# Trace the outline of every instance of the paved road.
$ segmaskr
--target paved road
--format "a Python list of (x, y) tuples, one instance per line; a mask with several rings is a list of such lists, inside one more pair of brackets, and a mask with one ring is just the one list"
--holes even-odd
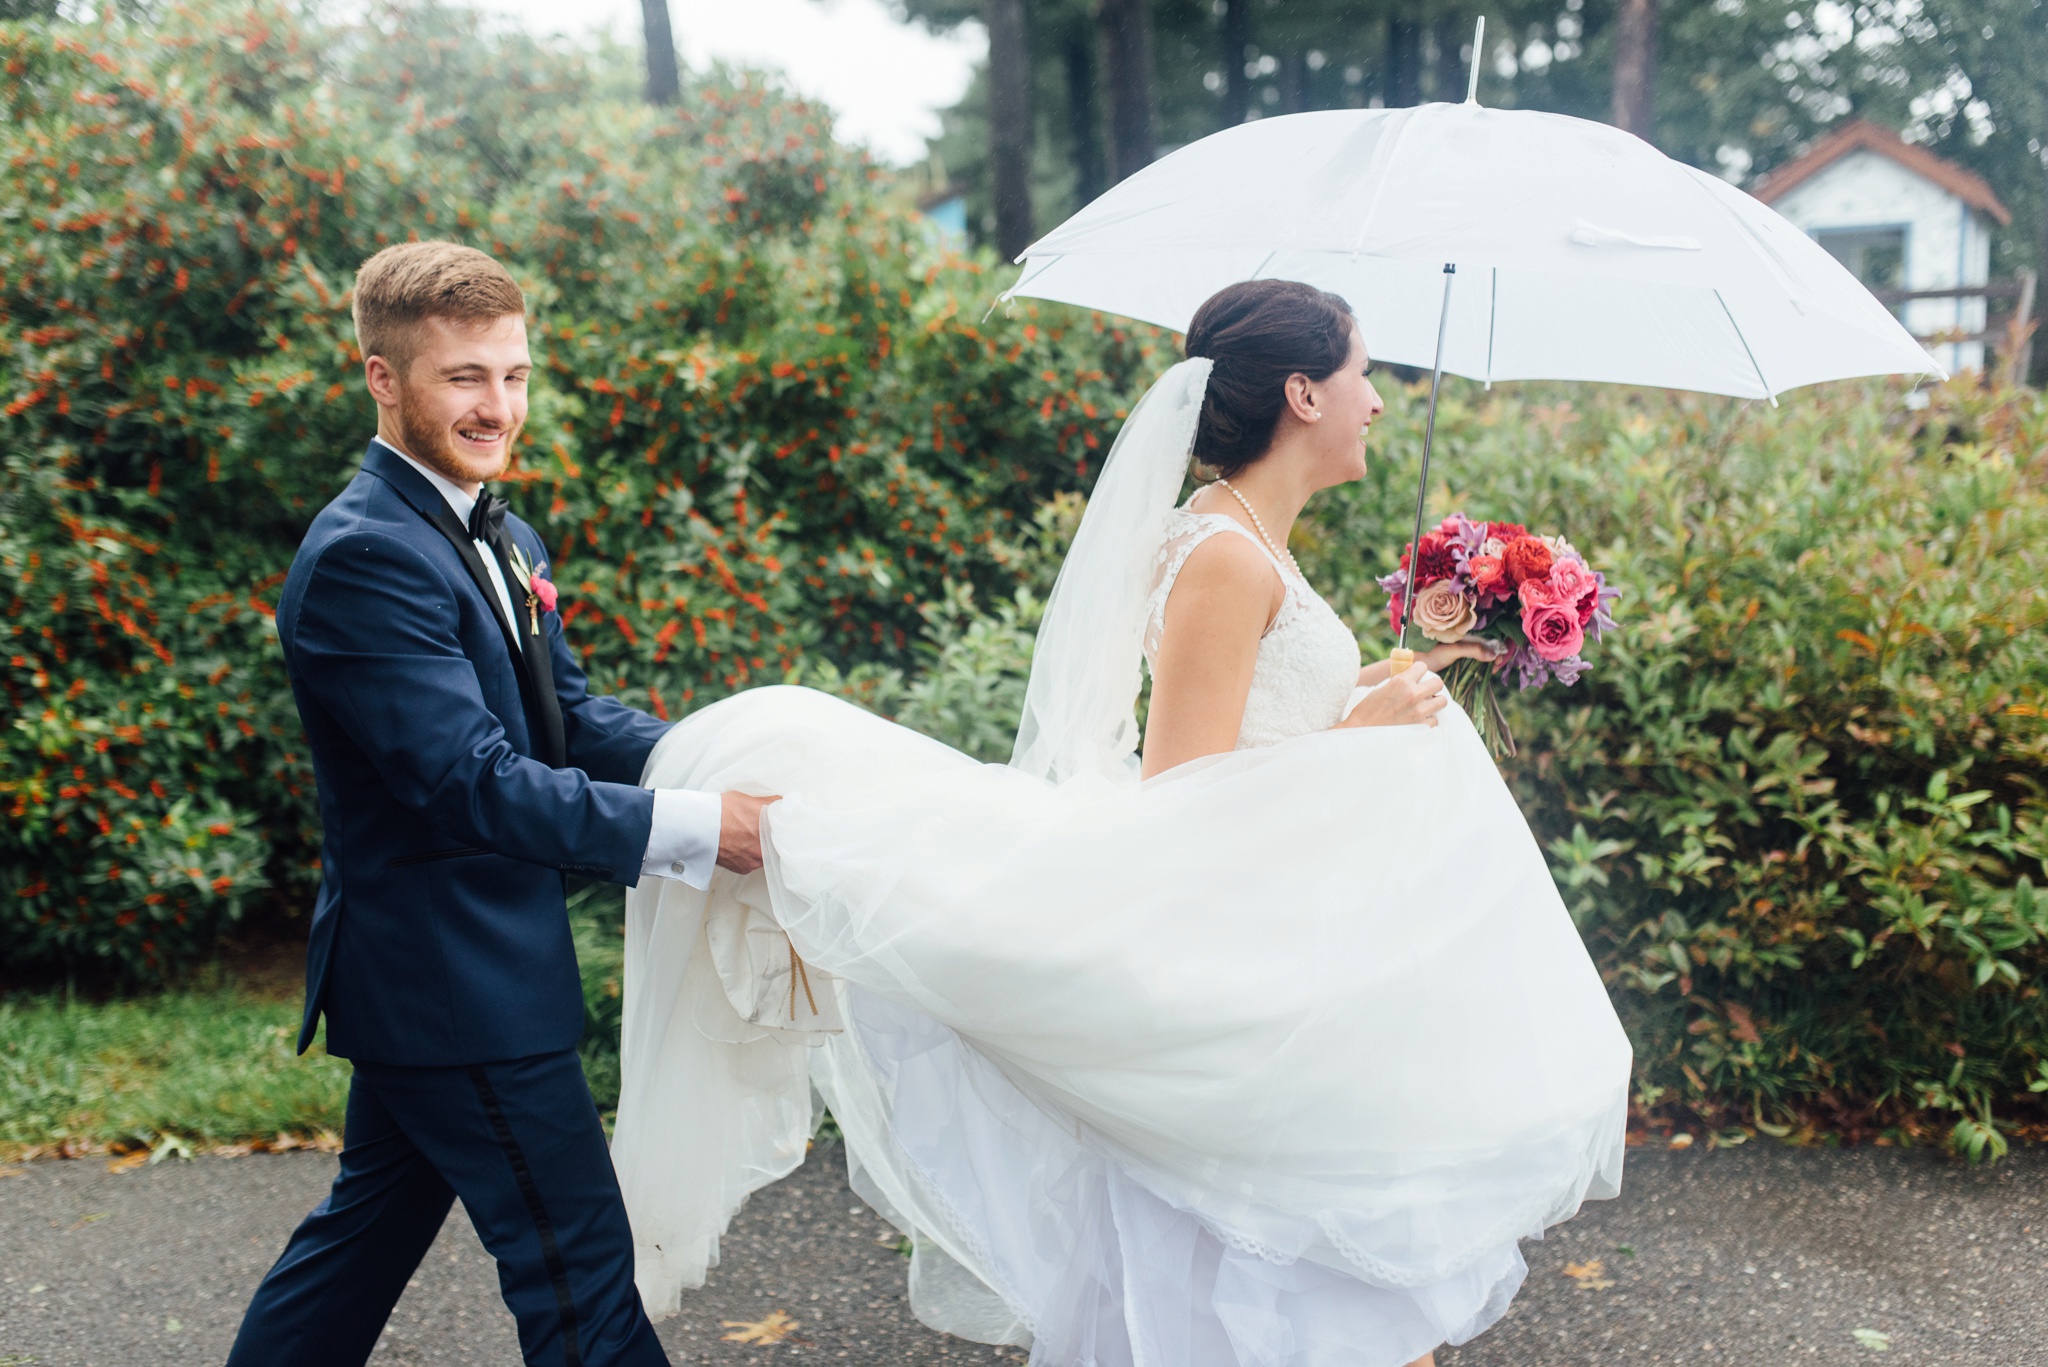
[[(1971, 1171), (1926, 1153), (1798, 1151), (1752, 1146), (1717, 1153), (1634, 1151), (1622, 1200), (1597, 1205), (1529, 1250), (1531, 1277), (1511, 1315), (1480, 1341), (1440, 1355), (1445, 1367), (1584, 1367), (1588, 1364), (1971, 1364), (1975, 1367), (2048, 1367), (2048, 1150), (2023, 1151), (1991, 1170)], [(223, 1360), (245, 1300), (299, 1215), (317, 1200), (334, 1170), (331, 1156), (302, 1153), (176, 1163), (115, 1175), (97, 1161), (33, 1163), (0, 1180), (0, 1367), (213, 1367)], [(677, 1364), (763, 1363), (786, 1358), (893, 1367), (1020, 1362), (1024, 1356), (926, 1332), (908, 1316), (894, 1234), (849, 1195), (837, 1152), (828, 1151), (744, 1210), (711, 1281), (660, 1334)], [(373, 1362), (514, 1367), (519, 1359), (510, 1322), (497, 1302), (494, 1271), (464, 1220), (452, 1220), (396, 1312)], [(750, 1347), (723, 1341), (722, 1321), (757, 1321), (781, 1309), (802, 1326), (783, 1345)]]

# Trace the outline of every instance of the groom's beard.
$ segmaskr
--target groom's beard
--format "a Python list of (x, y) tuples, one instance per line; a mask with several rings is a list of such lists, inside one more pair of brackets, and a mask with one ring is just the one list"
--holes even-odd
[(509, 457), (523, 424), (507, 428), (501, 456), (494, 468), (485, 471), (472, 464), (464, 462), (454, 449), (446, 426), (418, 404), (409, 388), (401, 383), (398, 389), (397, 426), (406, 454), (457, 484), (488, 481), (503, 473), (509, 463)]

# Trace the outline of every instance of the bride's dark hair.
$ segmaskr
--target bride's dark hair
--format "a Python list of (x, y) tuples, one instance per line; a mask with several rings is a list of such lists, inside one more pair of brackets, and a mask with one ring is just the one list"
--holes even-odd
[(1270, 445), (1285, 399), (1285, 381), (1297, 372), (1319, 381), (1336, 373), (1347, 362), (1355, 317), (1345, 299), (1303, 283), (1265, 278), (1226, 286), (1200, 305), (1187, 331), (1185, 355), (1214, 361), (1193, 444), (1193, 459), (1227, 479), (1256, 462)]

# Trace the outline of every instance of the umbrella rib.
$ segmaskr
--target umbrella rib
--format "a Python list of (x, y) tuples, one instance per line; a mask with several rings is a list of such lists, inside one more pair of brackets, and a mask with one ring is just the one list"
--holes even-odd
[[(1061, 254), (1037, 258), (1027, 258), (1026, 270), (1013, 285), (999, 297), (998, 302), (1007, 302), (1015, 296), (1020, 289), (1062, 259)], [(1035, 272), (1031, 269), (1034, 265), (1038, 268)]]
[(1405, 112), (1410, 116), (1397, 121), (1387, 147), (1375, 157), (1376, 168), (1382, 173), (1375, 178), (1372, 196), (1360, 218), (1360, 224), (1350, 250), (1354, 257), (1360, 253), (1364, 242), (1371, 231), (1378, 204), (1386, 184), (1392, 178), (1384, 172), (1397, 157), (1419, 106)]
[(1743, 348), (1766, 395), (1773, 407), (1778, 407), (1775, 395), (1756, 360), (1754, 353), (1719, 289), (1715, 288), (1713, 292), (1716, 298)]
[[(1489, 305), (1489, 330), (1485, 385), (1490, 390), (1493, 380), (1492, 372), (1497, 321), (1498, 267), (1490, 269), (1491, 283)], [(1483, 34), (1483, 17), (1480, 30)], [(1476, 89), (1476, 75), (1473, 83)], [(1475, 65), (1478, 58), (1475, 53)]]

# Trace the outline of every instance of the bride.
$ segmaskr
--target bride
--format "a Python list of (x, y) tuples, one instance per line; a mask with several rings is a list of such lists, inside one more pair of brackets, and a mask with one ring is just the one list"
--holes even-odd
[[(1469, 722), (1434, 673), (1459, 650), (1440, 647), (1400, 676), (1361, 663), (1355, 640), (1285, 552), (1289, 529), (1311, 493), (1363, 475), (1365, 430), (1382, 409), (1348, 305), (1304, 284), (1259, 280), (1224, 289), (1192, 321), (1186, 353), (1136, 407), (1115, 443), (1046, 610), (1012, 763), (989, 766), (823, 694), (779, 686), (730, 697), (678, 724), (649, 759), (648, 784), (785, 795), (767, 814), (764, 869), (698, 890), (650, 879), (629, 895), (622, 1099), (613, 1151), (635, 1232), (638, 1280), (651, 1314), (668, 1315), (716, 1262), (718, 1238), (747, 1194), (797, 1167), (813, 1131), (813, 1090), (842, 1128), (853, 1189), (911, 1239), (910, 1303), (928, 1326), (985, 1343), (1029, 1344), (1037, 1367), (1401, 1367), (1480, 1333), (1504, 1313), (1526, 1271), (1517, 1243), (1619, 1188), (1630, 1050), (1528, 827)], [(1141, 760), (1134, 711), (1144, 661), (1154, 677)], [(1222, 475), (1176, 508), (1191, 458)]]

